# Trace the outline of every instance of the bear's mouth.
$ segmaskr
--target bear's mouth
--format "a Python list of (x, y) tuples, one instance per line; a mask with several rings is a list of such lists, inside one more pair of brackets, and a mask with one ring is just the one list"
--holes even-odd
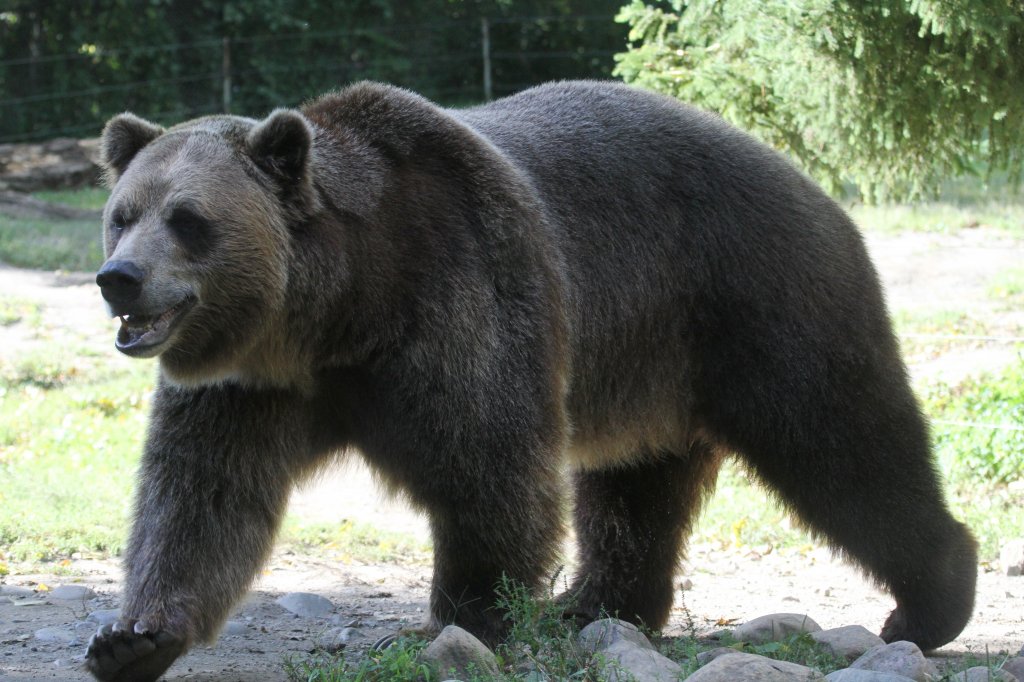
[(186, 297), (170, 308), (156, 315), (148, 315), (136, 313), (127, 313), (118, 315), (121, 325), (116, 337), (115, 344), (118, 350), (133, 357), (151, 357), (157, 354), (161, 346), (166, 342), (177, 325), (195, 302), (194, 297)]

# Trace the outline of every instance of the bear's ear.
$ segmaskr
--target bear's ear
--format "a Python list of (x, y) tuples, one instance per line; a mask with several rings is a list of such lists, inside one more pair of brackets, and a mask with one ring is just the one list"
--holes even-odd
[(165, 129), (129, 113), (125, 113), (114, 117), (106, 125), (102, 134), (100, 147), (102, 164), (106, 167), (109, 185), (114, 183), (124, 172), (131, 161), (139, 151), (163, 133)]
[(254, 162), (273, 177), (287, 189), (304, 184), (308, 170), (308, 164), (313, 138), (313, 130), (304, 117), (296, 111), (279, 108), (250, 131), (247, 141), (248, 150)]

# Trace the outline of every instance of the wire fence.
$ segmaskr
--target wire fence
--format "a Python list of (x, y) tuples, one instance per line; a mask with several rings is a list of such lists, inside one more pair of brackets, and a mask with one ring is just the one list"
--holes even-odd
[(79, 45), (68, 52), (0, 59), (0, 143), (36, 141), (65, 136), (95, 136), (109, 117), (126, 109), (164, 124), (216, 112), (259, 115), (279, 106), (297, 106), (311, 97), (358, 80), (379, 80), (410, 88), (445, 105), (461, 105), (487, 101), (551, 79), (607, 77), (626, 41), (622, 30), (606, 15), (506, 17), (410, 24), (376, 25), (344, 30), (308, 31), (225, 37), (184, 42), (117, 46)]

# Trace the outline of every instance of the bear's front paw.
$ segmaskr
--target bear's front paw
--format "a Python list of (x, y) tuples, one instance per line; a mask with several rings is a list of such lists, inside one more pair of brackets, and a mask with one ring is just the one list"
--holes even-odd
[(114, 625), (103, 625), (90, 640), (86, 656), (86, 668), (99, 680), (106, 682), (149, 682), (157, 680), (185, 649), (185, 639), (165, 631), (152, 631), (141, 621), (121, 621)]

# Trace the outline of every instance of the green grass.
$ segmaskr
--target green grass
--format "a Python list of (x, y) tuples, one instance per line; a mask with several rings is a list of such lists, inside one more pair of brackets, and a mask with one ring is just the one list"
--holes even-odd
[(942, 472), (949, 482), (950, 503), (955, 515), (964, 520), (979, 540), (981, 557), (987, 561), (996, 557), (1001, 543), (1012, 538), (1024, 536), (1024, 489), (1009, 484), (1024, 480), (1024, 355), (999, 371), (969, 378), (956, 386), (940, 383), (925, 386), (921, 391), (925, 411), (931, 418), (936, 457)]
[(0, 299), (0, 328), (20, 323), (24, 323), (33, 326), (38, 326), (42, 309), (38, 303), (18, 297), (12, 297), (5, 295)]
[(1024, 336), (1024, 326), (1004, 323), (997, 328), (971, 311), (944, 309), (934, 310), (898, 310), (893, 315), (894, 326), (900, 337), (901, 352), (908, 363), (922, 362), (937, 358), (952, 350), (982, 347), (988, 342), (961, 337), (982, 336)]
[(1024, 268), (1011, 268), (997, 273), (993, 278), (986, 292), (989, 298), (1002, 302), (1009, 308), (1019, 309), (1024, 307)]
[[(103, 260), (101, 224), (99, 220), (60, 220), (17, 218), (0, 215), (0, 261), (19, 267), (48, 270), (88, 271), (97, 270)], [(102, 208), (109, 194), (109, 190), (98, 188), (40, 192), (32, 195), (39, 199), (79, 208), (97, 210)]]
[(0, 261), (19, 267), (48, 270), (91, 271), (98, 269), (103, 261), (103, 251), (100, 221), (86, 220), (55, 221), (38, 219), (16, 219), (0, 215)]
[(34, 197), (41, 200), (65, 205), (75, 208), (90, 210), (102, 210), (110, 194), (106, 188), (95, 187), (83, 189), (43, 191), (32, 193)]
[(308, 523), (289, 515), (284, 524), (281, 534), (281, 544), (297, 553), (321, 556), (333, 562), (373, 564), (380, 563), (427, 563), (430, 559), (431, 544), (408, 533), (382, 530), (368, 524), (346, 520), (336, 524)]
[(983, 227), (998, 230), (1017, 237), (1024, 236), (1024, 204), (1010, 204), (994, 202), (974, 205), (962, 205), (938, 201), (912, 205), (903, 204), (870, 206), (858, 205), (850, 209), (851, 216), (862, 229), (892, 234), (906, 231), (948, 234), (964, 229), (979, 228)]
[(12, 562), (49, 561), (77, 554), (102, 556), (118, 552), (125, 537), (131, 481), (142, 436), (152, 377), (152, 364), (143, 362), (133, 367), (107, 369), (84, 349), (53, 344), (30, 354), (21, 354), (0, 363), (0, 477), (5, 481), (0, 493), (0, 555)]
[(738, 461), (729, 459), (723, 466), (714, 495), (708, 502), (690, 539), (691, 544), (708, 543), (723, 546), (758, 549), (783, 547), (788, 548), (804, 547), (813, 543), (812, 537), (797, 524), (791, 522), (790, 514)]
[(999, 372), (969, 378), (957, 386), (940, 383), (928, 387), (924, 398), (927, 411), (935, 422), (937, 457), (948, 478), (954, 482), (975, 485), (986, 483), (1005, 484), (1024, 478), (1024, 355)]

